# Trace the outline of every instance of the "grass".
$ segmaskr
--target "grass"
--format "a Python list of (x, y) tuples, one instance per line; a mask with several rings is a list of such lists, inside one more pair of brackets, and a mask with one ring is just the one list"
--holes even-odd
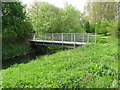
[(26, 64), (22, 63), (23, 64), (16, 64), (7, 69), (3, 70), (2, 71), (3, 80), (2, 84), (3, 88), (117, 88), (118, 86), (118, 45), (117, 41), (107, 38), (103, 40), (98, 40), (100, 41), (95, 44), (96, 43), (90, 43), (88, 44), (74, 49), (62, 51), (51, 55), (46, 55), (37, 57), (37, 59), (30, 62)]
[(17, 44), (9, 44), (11, 45), (7, 45), (3, 46), (2, 51), (3, 51), (2, 54), (2, 56), (3, 54), (2, 59), (5, 60), (12, 57), (19, 55), (22, 55), (28, 53), (30, 49), (27, 45)]

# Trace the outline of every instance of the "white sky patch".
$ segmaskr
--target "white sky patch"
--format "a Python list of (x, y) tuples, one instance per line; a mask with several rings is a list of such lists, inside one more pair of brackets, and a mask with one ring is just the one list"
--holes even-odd
[(37, 1), (38, 3), (38, 1), (47, 2), (56, 6), (60, 8), (64, 8), (64, 5), (67, 1), (68, 4), (72, 4), (73, 6), (74, 7), (80, 11), (83, 12), (84, 8), (84, 4), (85, 5), (87, 0), (20, 0), (25, 4), (27, 4), (28, 8), (33, 2)]

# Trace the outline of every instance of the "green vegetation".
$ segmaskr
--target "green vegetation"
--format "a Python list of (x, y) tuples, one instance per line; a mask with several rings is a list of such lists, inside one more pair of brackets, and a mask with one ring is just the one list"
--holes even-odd
[[(97, 2), (99, 3), (90, 3), (92, 2), (86, 3), (85, 13), (82, 13), (70, 4), (68, 4), (66, 3), (64, 8), (59, 8), (51, 4), (44, 2), (40, 2), (34, 3), (26, 12), (26, 7), (20, 2), (16, 0), (18, 2), (2, 2), (2, 15), (3, 13), (2, 20), (3, 21), (2, 24), (3, 28), (2, 32), (3, 50), (3, 58), (5, 59), (19, 54), (22, 53), (24, 54), (24, 50), (27, 51), (28, 51), (26, 45), (22, 47), (18, 44), (20, 43), (23, 43), (31, 39), (32, 37), (33, 36), (29, 33), (86, 33), (98, 33), (106, 35), (110, 35), (117, 36), (118, 24), (117, 19), (118, 17), (116, 13), (117, 7), (118, 2), (111, 3), (107, 2), (103, 3)], [(20, 47), (22, 49), (19, 51)], [(108, 14), (108, 13), (112, 13), (113, 14)], [(26, 46), (26, 50), (25, 48)]]
[(106, 35), (110, 35), (117, 36), (118, 26), (118, 21), (101, 21), (100, 23), (96, 24), (96, 25), (95, 29), (97, 33), (105, 34)]
[(94, 2), (94, 0), (90, 0), (90, 2), (87, 2), (84, 9), (85, 14), (84, 18), (86, 19), (84, 20), (89, 22), (85, 23), (85, 27), (87, 27), (87, 30), (86, 28), (84, 29), (88, 31), (86, 32), (96, 31), (94, 32), (99, 33), (107, 35), (112, 35), (116, 36), (116, 34), (118, 30), (118, 16), (119, 18), (118, 13), (118, 9), (119, 3), (117, 2)]
[(119, 3), (117, 2), (114, 1), (116, 0), (111, 0), (114, 2), (94, 2), (94, 0), (88, 0), (91, 2), (87, 2), (84, 9), (86, 17), (86, 20), (89, 20), (90, 23), (95, 24), (101, 21), (107, 20), (108, 21), (113, 20), (113, 21), (118, 19), (118, 9)]
[[(26, 8), (25, 10), (25, 5), (24, 5), (20, 2), (17, 0), (15, 1), (17, 2), (2, 2), (2, 42), (3, 48), (2, 50), (3, 60), (7, 59), (7, 58), (15, 56), (21, 54), (27, 53), (29, 50), (29, 48), (26, 43), (23, 42), (27, 42), (27, 41), (30, 37), (30, 36), (29, 32), (30, 33), (33, 31), (32, 26), (29, 21), (29, 17), (27, 15)], [(21, 44), (22, 42), (22, 46)]]
[(3, 53), (2, 59), (5, 60), (9, 58), (12, 58), (13, 56), (24, 55), (28, 53), (29, 53), (30, 49), (31, 48), (26, 45), (22, 44), (13, 44), (15, 45), (12, 44), (8, 46), (3, 46), (2, 50), (3, 50), (2, 54)]
[(112, 40), (109, 38), (104, 39), (96, 43), (91, 43), (74, 49), (63, 51), (50, 55), (48, 55), (37, 57), (37, 59), (25, 64), (24, 63), (20, 64), (16, 64), (5, 70), (2, 70), (3, 76), (3, 87), (6, 88), (117, 88), (118, 84), (117, 79), (118, 81), (118, 47), (117, 49), (118, 44), (116, 39), (114, 40)]
[(3, 40), (3, 44), (14, 43), (20, 41), (18, 42), (22, 42), (26, 40), (27, 40), (28, 36), (29, 38), (29, 33), (33, 32), (31, 31), (33, 30), (29, 21), (29, 17), (28, 17), (26, 12), (25, 5), (21, 4), (21, 2), (19, 2), (16, 0), (16, 2), (2, 2), (2, 15), (3, 13), (2, 20), (3, 22), (2, 23), (3, 31), (2, 29), (3, 37), (2, 35)]
[(36, 2), (38, 3), (34, 3), (30, 9), (29, 7), (29, 12), (31, 19), (31, 21), (33, 28), (36, 32), (43, 33), (83, 33), (86, 31), (83, 28), (83, 19), (82, 21), (83, 14), (71, 5), (67, 4), (66, 3), (65, 8), (61, 9), (51, 4), (44, 2)]
[[(36, 51), (43, 52), (48, 52), (50, 53), (43, 56), (38, 56), (37, 59), (26, 63), (24, 62), (20, 64), (16, 64), (12, 65), (8, 68), (0, 71), (0, 80), (2, 80), (2, 87), (5, 88), (117, 88), (118, 86), (118, 39), (117, 41), (118, 28), (120, 29), (120, 25), (118, 26), (118, 7), (117, 9), (118, 3), (116, 2), (110, 2), (112, 3), (106, 2), (90, 2), (86, 3), (86, 6), (84, 12), (86, 13), (82, 13), (76, 9), (76, 8), (69, 4), (65, 4), (65, 8), (59, 8), (51, 4), (44, 2), (39, 2), (35, 3), (26, 11), (25, 5), (24, 5), (18, 0), (15, 2), (2, 2), (2, 24), (3, 28), (2, 33), (3, 49), (2, 47), (3, 61), (11, 57), (28, 53), (28, 51), (32, 52)], [(97, 33), (103, 35), (97, 35), (97, 43), (90, 43), (86, 45), (76, 48), (68, 50), (64, 48), (58, 47), (44, 47), (32, 46), (34, 50), (30, 48), (27, 44), (28, 40), (32, 39), (32, 33), (89, 33)], [(54, 51), (58, 53), (51, 54)], [(0, 90), (1, 88), (1, 81), (0, 83)]]

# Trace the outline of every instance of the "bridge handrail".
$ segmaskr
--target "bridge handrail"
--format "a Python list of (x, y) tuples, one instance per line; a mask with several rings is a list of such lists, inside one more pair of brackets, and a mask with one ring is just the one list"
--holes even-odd
[(93, 35), (98, 33), (31, 33), (34, 34), (93, 34)]
[(87, 43), (92, 42), (96, 42), (96, 33), (35, 33), (34, 36), (34, 40), (41, 40), (46, 41), (44, 40), (57, 41), (62, 41), (60, 42), (68, 41), (76, 43), (77, 42), (86, 42)]

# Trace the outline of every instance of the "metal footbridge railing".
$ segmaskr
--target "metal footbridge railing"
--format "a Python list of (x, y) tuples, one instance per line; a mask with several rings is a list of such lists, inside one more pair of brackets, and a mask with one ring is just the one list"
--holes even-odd
[(39, 45), (50, 45), (65, 46), (74, 46), (74, 47), (86, 44), (90, 42), (96, 42), (96, 33), (35, 33), (37, 34), (33, 34), (33, 39), (31, 41), (32, 44)]

